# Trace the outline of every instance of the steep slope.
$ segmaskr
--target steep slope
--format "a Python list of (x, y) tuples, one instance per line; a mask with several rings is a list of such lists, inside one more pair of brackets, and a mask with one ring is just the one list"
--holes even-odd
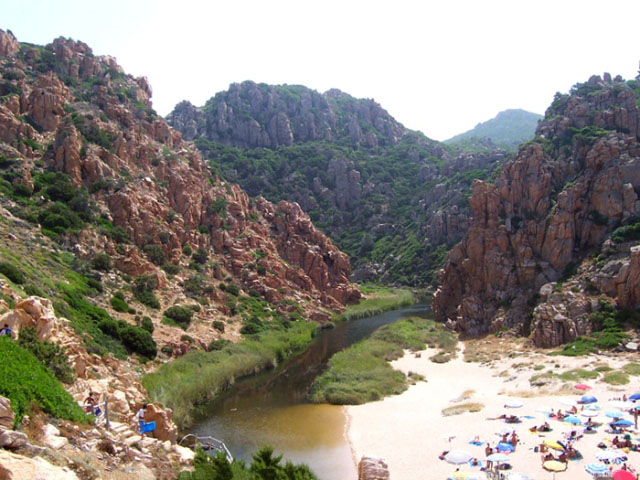
[(480, 123), (470, 130), (444, 141), (445, 144), (457, 146), (464, 149), (472, 149), (485, 148), (485, 143), (487, 139), (499, 146), (508, 150), (514, 150), (521, 144), (533, 138), (538, 121), (544, 117), (538, 114), (519, 109), (510, 109), (498, 113), (496, 117), (485, 122)]
[(167, 119), (185, 138), (194, 139), (197, 146), (210, 160), (211, 167), (224, 178), (238, 182), (251, 195), (263, 195), (271, 201), (292, 200), (300, 204), (317, 226), (330, 236), (352, 259), (357, 280), (378, 279), (383, 281), (417, 285), (437, 284), (436, 273), (446, 252), (467, 230), (469, 209), (466, 201), (473, 178), (489, 178), (493, 170), (505, 160), (506, 152), (496, 148), (479, 153), (461, 153), (404, 128), (374, 101), (357, 99), (335, 89), (322, 94), (301, 86), (276, 86), (243, 82), (215, 95), (200, 109), (187, 102), (179, 103)]
[(603, 79), (595, 76), (573, 88), (570, 95), (557, 95), (538, 128), (535, 139), (521, 147), (493, 184), (476, 180), (470, 201), (474, 217), (468, 232), (447, 258), (442, 277), (442, 286), (436, 293), (433, 304), (436, 317), (470, 335), (514, 326), (531, 335), (538, 345), (551, 346), (574, 340), (598, 327), (589, 320), (606, 294), (621, 307), (637, 308), (639, 300), (637, 249), (638, 237), (633, 235), (640, 215), (640, 147), (639, 80), (624, 81), (606, 74)]

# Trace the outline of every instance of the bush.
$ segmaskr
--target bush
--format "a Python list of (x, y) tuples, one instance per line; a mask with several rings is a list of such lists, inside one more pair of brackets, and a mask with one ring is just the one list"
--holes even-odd
[(28, 409), (30, 404), (34, 403), (46, 413), (58, 418), (62, 418), (78, 422), (87, 423), (88, 419), (84, 412), (53, 375), (33, 354), (8, 338), (0, 337), (0, 387), (0, 394), (10, 399), (12, 410), (16, 413), (15, 424), (19, 424)]
[(185, 256), (191, 256), (192, 254), (192, 247), (189, 245), (185, 245), (182, 250), (182, 251)]
[(143, 304), (151, 308), (158, 309), (160, 308), (160, 304), (153, 291), (157, 286), (157, 279), (150, 275), (141, 275), (135, 279), (133, 292), (135, 298)]
[(214, 320), (212, 326), (213, 324), (213, 328), (222, 333), (224, 333), (225, 329), (225, 323), (220, 320)]
[(180, 340), (183, 341), (190, 343), (193, 343), (193, 338), (190, 336), (186, 334), (182, 334), (184, 335), (181, 335)]
[(0, 273), (6, 276), (11, 282), (18, 284), (24, 284), (25, 280), (24, 274), (18, 268), (11, 264), (6, 262), (0, 262)]
[(141, 328), (149, 332), (149, 333), (153, 333), (154, 329), (154, 326), (152, 320), (148, 316), (144, 316), (141, 323)]
[(234, 284), (229, 284), (227, 285), (226, 286), (226, 292), (232, 295), (237, 296), (239, 295), (240, 290), (238, 286)]
[(172, 320), (180, 325), (185, 327), (189, 325), (192, 319), (194, 313), (191, 309), (177, 305), (176, 305), (169, 308), (164, 312), (164, 316)]
[(175, 275), (179, 273), (181, 268), (177, 265), (169, 263), (165, 263), (162, 267), (162, 269), (166, 272), (171, 275)]
[(112, 307), (115, 311), (124, 313), (128, 312), (129, 308), (129, 306), (126, 301), (121, 298), (122, 297), (117, 296), (114, 294), (115, 295), (111, 298), (110, 303)]
[(28, 284), (23, 287), (24, 291), (27, 295), (32, 296), (46, 297), (46, 294), (40, 288), (33, 284)]
[(25, 327), (20, 331), (19, 336), (18, 343), (21, 347), (35, 355), (37, 359), (43, 363), (55, 376), (59, 380), (64, 383), (70, 384), (74, 382), (75, 376), (73, 371), (67, 360), (66, 352), (60, 345), (38, 339), (37, 330), (33, 327)]
[(108, 271), (112, 268), (112, 262), (111, 258), (108, 254), (104, 253), (99, 253), (92, 258), (90, 263), (92, 268), (97, 270)]
[(119, 329), (119, 334), (121, 342), (131, 351), (136, 352), (147, 358), (152, 359), (156, 357), (157, 353), (157, 346), (151, 335), (147, 330), (132, 325), (128, 325)]
[(196, 251), (194, 252), (192, 257), (195, 262), (199, 264), (203, 265), (207, 262), (208, 258), (208, 253), (206, 249), (202, 247), (198, 247)]
[(144, 252), (148, 257), (150, 261), (156, 265), (160, 266), (166, 263), (166, 256), (161, 246), (153, 244), (149, 244), (144, 246)]

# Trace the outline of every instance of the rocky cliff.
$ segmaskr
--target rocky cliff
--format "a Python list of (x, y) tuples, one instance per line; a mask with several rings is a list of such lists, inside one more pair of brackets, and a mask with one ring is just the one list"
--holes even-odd
[(250, 195), (262, 195), (275, 202), (285, 199), (297, 201), (316, 224), (351, 256), (357, 280), (377, 280), (416, 285), (437, 283), (434, 273), (440, 266), (444, 252), (466, 232), (470, 210), (466, 198), (473, 178), (487, 178), (506, 157), (506, 153), (496, 147), (482, 152), (466, 152), (450, 149), (402, 126), (373, 100), (356, 99), (338, 90), (331, 90), (323, 94), (301, 86), (276, 86), (243, 82), (215, 95), (200, 109), (187, 102), (179, 103), (166, 119), (188, 139), (192, 139), (223, 178), (240, 183)]
[(570, 341), (592, 330), (588, 315), (597, 308), (600, 295), (612, 297), (620, 307), (638, 307), (638, 293), (635, 248), (623, 247), (620, 251), (610, 247), (635, 236), (620, 234), (633, 228), (640, 212), (640, 160), (638, 99), (640, 95), (640, 81), (605, 78), (595, 76), (573, 88), (570, 95), (557, 95), (538, 128), (536, 138), (520, 148), (513, 160), (507, 163), (494, 183), (475, 181), (470, 201), (473, 215), (468, 233), (448, 256), (442, 275), (442, 286), (437, 292), (433, 303), (436, 319), (449, 323), (462, 332), (473, 335), (508, 327), (519, 327), (526, 333), (530, 332), (537, 345), (552, 346)]

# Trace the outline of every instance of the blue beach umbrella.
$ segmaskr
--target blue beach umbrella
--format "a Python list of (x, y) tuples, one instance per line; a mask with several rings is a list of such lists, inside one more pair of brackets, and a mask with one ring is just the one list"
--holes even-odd
[(621, 427), (629, 426), (633, 425), (633, 421), (632, 423), (631, 421), (622, 419), (611, 423), (611, 425), (618, 426), (623, 426)]
[(590, 474), (596, 476), (594, 475), (599, 475), (610, 472), (609, 471), (609, 467), (603, 463), (599, 462), (593, 462), (586, 465), (585, 466), (585, 470)]
[(497, 450), (501, 452), (512, 452), (516, 449), (515, 448), (512, 444), (504, 442), (501, 442), (497, 444)]
[(629, 397), (629, 400), (635, 401), (640, 399), (640, 393), (635, 393)]
[(598, 401), (597, 398), (591, 395), (585, 395), (581, 397), (581, 403), (586, 404), (595, 403)]
[(622, 412), (618, 410), (608, 410), (605, 412), (605, 416), (612, 418), (620, 418), (624, 416), (625, 414)]
[(575, 416), (568, 416), (564, 418), (564, 420), (565, 422), (570, 423), (576, 425), (578, 425), (582, 423), (581, 419)]

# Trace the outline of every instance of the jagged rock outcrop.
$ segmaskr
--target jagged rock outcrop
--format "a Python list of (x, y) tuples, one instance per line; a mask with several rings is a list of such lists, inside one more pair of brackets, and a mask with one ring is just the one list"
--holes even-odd
[[(240, 84), (232, 84), (228, 91), (219, 93), (200, 110), (186, 101), (180, 102), (167, 117), (168, 122), (182, 133), (185, 139), (190, 140), (201, 137), (227, 145), (243, 147), (266, 147), (273, 148), (283, 145), (320, 140), (334, 141), (346, 137), (356, 144), (375, 146), (381, 141), (395, 145), (406, 130), (373, 100), (356, 100), (348, 95), (335, 89), (322, 94), (302, 86), (272, 86), (246, 81)], [(361, 127), (361, 123), (373, 128), (375, 133)]]
[(4, 450), (0, 450), (0, 477), (4, 480), (46, 479), (49, 480), (79, 480), (79, 477), (67, 467), (60, 467), (53, 465), (40, 457), (29, 458), (24, 456), (15, 454)]
[(20, 49), (19, 43), (13, 34), (9, 31), (6, 32), (0, 29), (0, 56), (12, 56), (16, 54)]
[[(469, 230), (462, 241), (451, 251), (442, 274), (442, 285), (434, 297), (434, 311), (437, 319), (449, 323), (462, 332), (473, 335), (496, 330), (502, 326), (522, 326), (527, 332), (538, 291), (545, 284), (557, 280), (601, 245), (616, 226), (640, 214), (640, 204), (637, 193), (640, 188), (640, 146), (637, 141), (639, 113), (634, 100), (634, 89), (618, 77), (611, 82), (593, 76), (587, 83), (576, 86), (571, 95), (558, 97), (547, 112), (546, 118), (538, 127), (536, 139), (521, 148), (512, 161), (507, 163), (494, 185), (476, 180), (470, 201), (473, 217)], [(546, 305), (537, 311), (542, 317), (562, 327), (541, 328), (540, 319), (534, 327), (548, 333), (535, 333), (534, 339), (538, 345), (552, 346), (570, 340), (583, 331), (580, 313), (566, 323), (553, 306), (560, 301), (552, 295)], [(634, 295), (615, 288), (618, 301), (627, 304)], [(629, 273), (624, 270), (620, 282), (634, 284), (623, 280)], [(554, 334), (560, 330), (567, 330), (567, 334)]]

